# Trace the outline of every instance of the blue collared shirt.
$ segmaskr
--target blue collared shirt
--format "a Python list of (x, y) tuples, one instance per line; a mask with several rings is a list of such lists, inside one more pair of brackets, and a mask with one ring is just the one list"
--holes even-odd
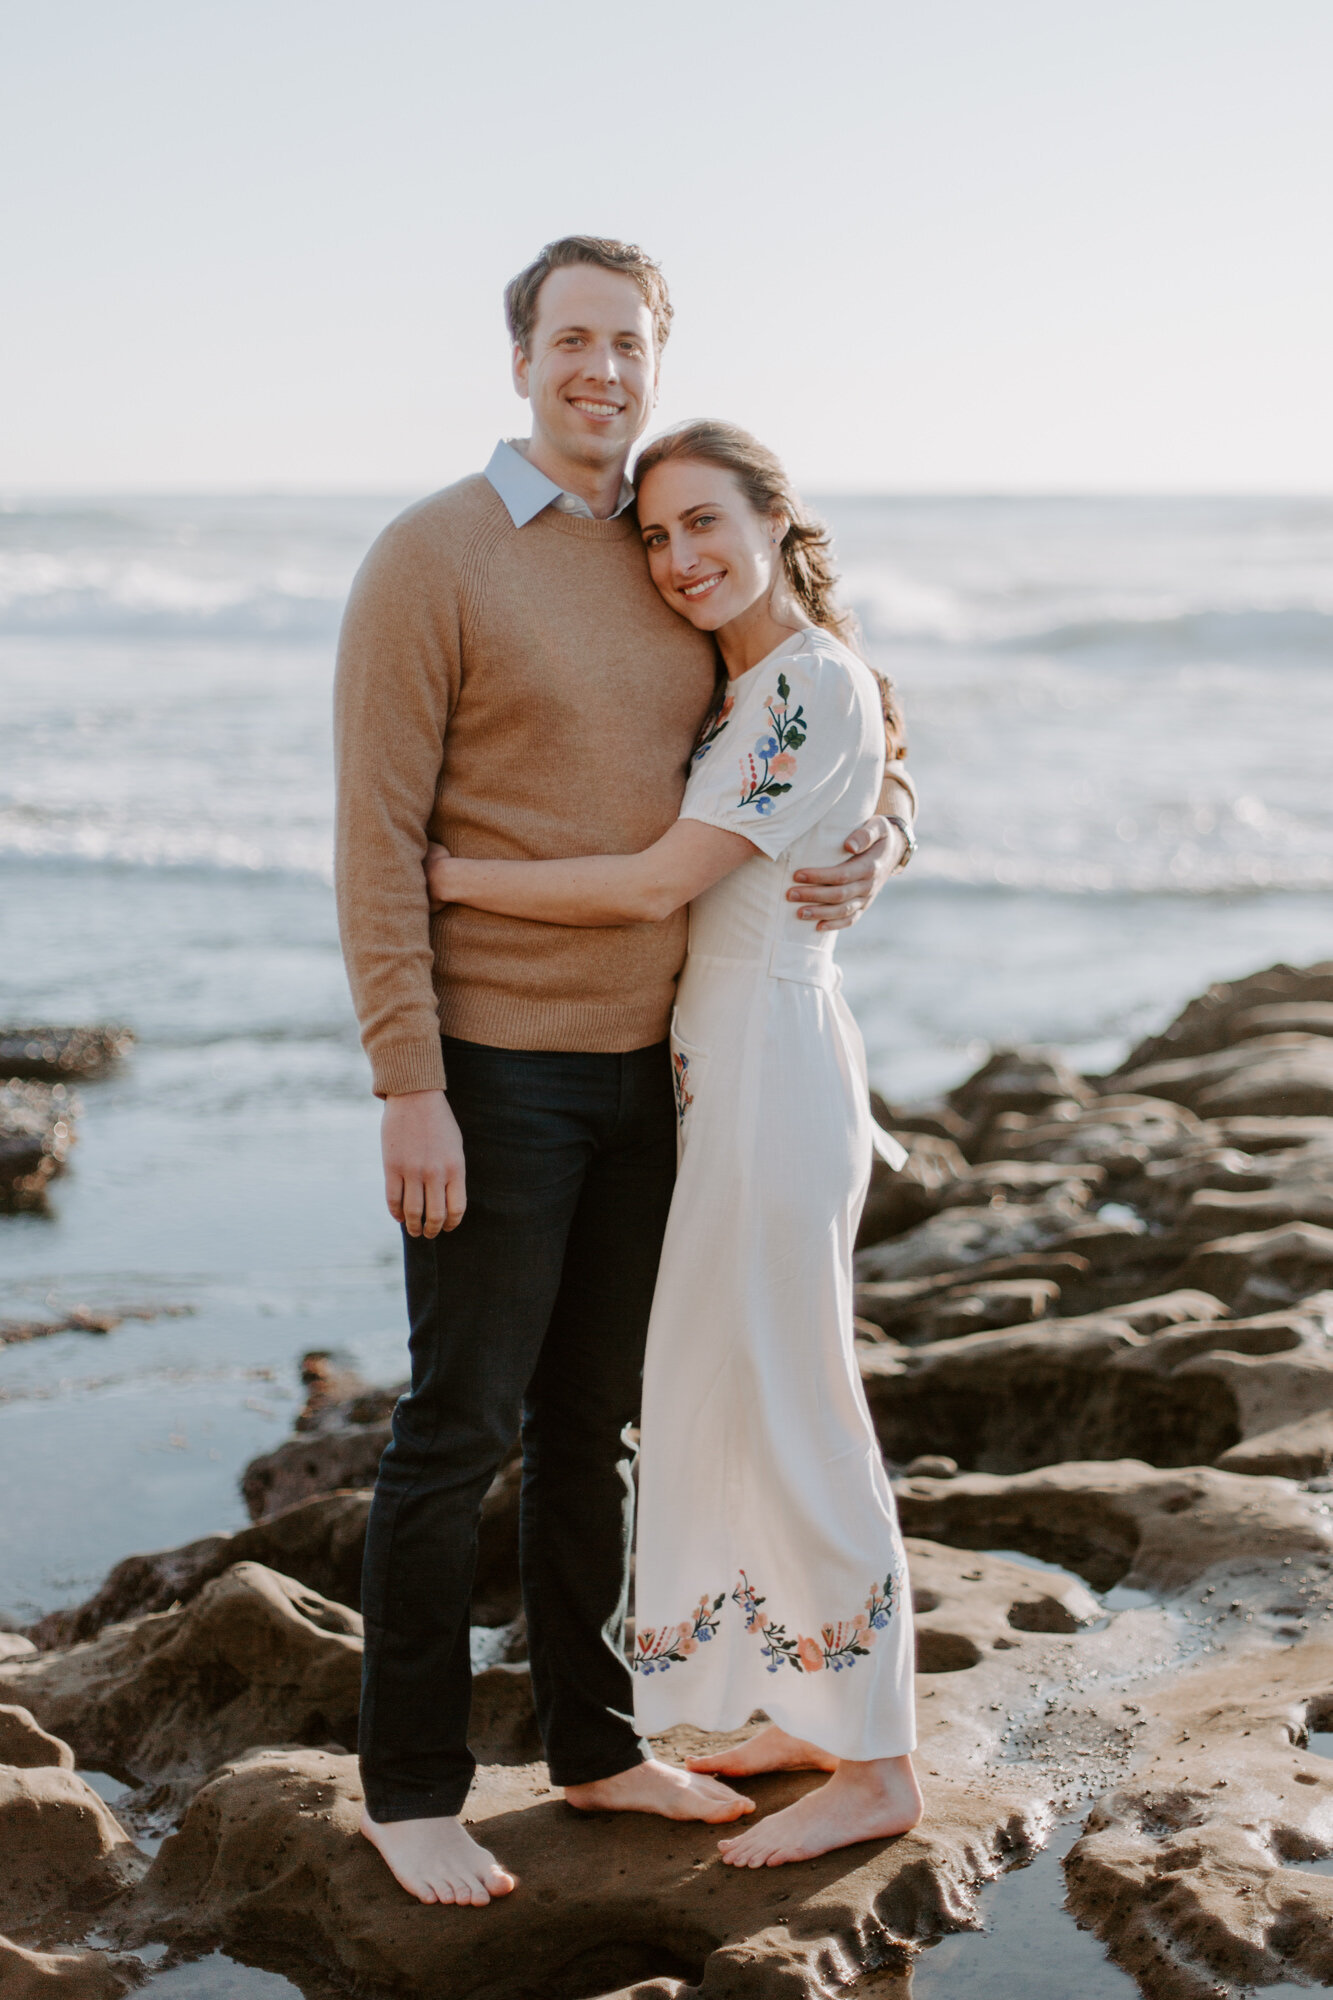
[[(500, 441), (496, 446), (484, 474), (504, 504), (516, 528), (522, 528), (547, 507), (553, 505), (563, 512), (593, 519), (592, 509), (582, 497), (562, 489), (528, 460), (512, 441)], [(613, 517), (620, 515), (634, 500), (634, 491), (628, 479), (624, 479)]]

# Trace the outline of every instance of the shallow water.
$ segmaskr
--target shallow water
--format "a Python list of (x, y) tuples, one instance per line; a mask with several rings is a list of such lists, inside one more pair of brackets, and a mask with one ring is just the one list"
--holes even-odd
[(1064, 1906), (1063, 1859), (1080, 1835), (1085, 1814), (1058, 1825), (1044, 1849), (1026, 1866), (1011, 1869), (981, 1890), (978, 1908), (985, 1932), (958, 1932), (924, 1951), (913, 1965), (912, 2000), (1009, 2000), (1135, 2000), (1137, 1983), (1110, 1961), (1093, 1933), (1080, 1929)]

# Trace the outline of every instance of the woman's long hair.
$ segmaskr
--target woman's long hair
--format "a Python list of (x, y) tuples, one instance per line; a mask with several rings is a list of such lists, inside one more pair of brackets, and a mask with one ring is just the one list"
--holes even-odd
[[(804, 507), (777, 456), (741, 427), (714, 420), (694, 420), (652, 441), (639, 455), (633, 476), (636, 495), (650, 470), (669, 460), (682, 459), (716, 466), (734, 475), (755, 513), (764, 518), (781, 514), (789, 522), (779, 547), (786, 583), (811, 624), (830, 632), (859, 655), (862, 651), (857, 618), (836, 601), (837, 574), (833, 567), (831, 538), (825, 525)], [(890, 763), (906, 756), (906, 746), (902, 718), (891, 683), (874, 669), (880, 684)]]

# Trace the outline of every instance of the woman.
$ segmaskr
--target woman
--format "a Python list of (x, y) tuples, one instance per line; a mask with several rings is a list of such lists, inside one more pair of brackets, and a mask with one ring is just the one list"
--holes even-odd
[(431, 898), (549, 922), (595, 926), (659, 920), (688, 901), (691, 936), (670, 1038), (680, 1135), (680, 1165), (655, 1293), (645, 1373), (636, 1589), (636, 1720), (651, 1735), (683, 1721), (716, 1731), (737, 1729), (760, 1707), (772, 1724), (728, 1754), (691, 1760), (692, 1768), (739, 1776), (792, 1767), (828, 1769), (829, 1783), (719, 1846), (732, 1865), (771, 1866), (908, 1829), (923, 1810), (909, 1754), (914, 1747), (910, 1594), (895, 1510), (856, 1368), (852, 1337), (851, 1250), (869, 1176), (872, 1138), (862, 1041), (839, 990), (831, 930), (810, 934), (787, 894), (794, 870), (835, 860), (848, 832), (875, 810), (885, 761), (884, 719), (878, 679), (843, 643), (822, 530), (804, 517), (775, 458), (741, 430), (709, 422), (687, 426), (649, 446), (636, 466), (639, 522), (653, 579), (667, 604), (716, 638), (727, 676), (725, 695), (699, 737), (678, 822), (644, 853), (528, 863), (462, 859), (433, 847), (428, 862)]

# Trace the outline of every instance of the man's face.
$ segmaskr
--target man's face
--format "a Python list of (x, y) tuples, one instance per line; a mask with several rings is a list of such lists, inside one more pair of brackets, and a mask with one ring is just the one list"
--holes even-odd
[(657, 365), (652, 318), (646, 302), (631, 277), (592, 265), (578, 264), (553, 270), (541, 287), (528, 355), (514, 348), (514, 381), (519, 394), (531, 401), (534, 437), (572, 464), (601, 469), (623, 460), (649, 420), (656, 399)]

